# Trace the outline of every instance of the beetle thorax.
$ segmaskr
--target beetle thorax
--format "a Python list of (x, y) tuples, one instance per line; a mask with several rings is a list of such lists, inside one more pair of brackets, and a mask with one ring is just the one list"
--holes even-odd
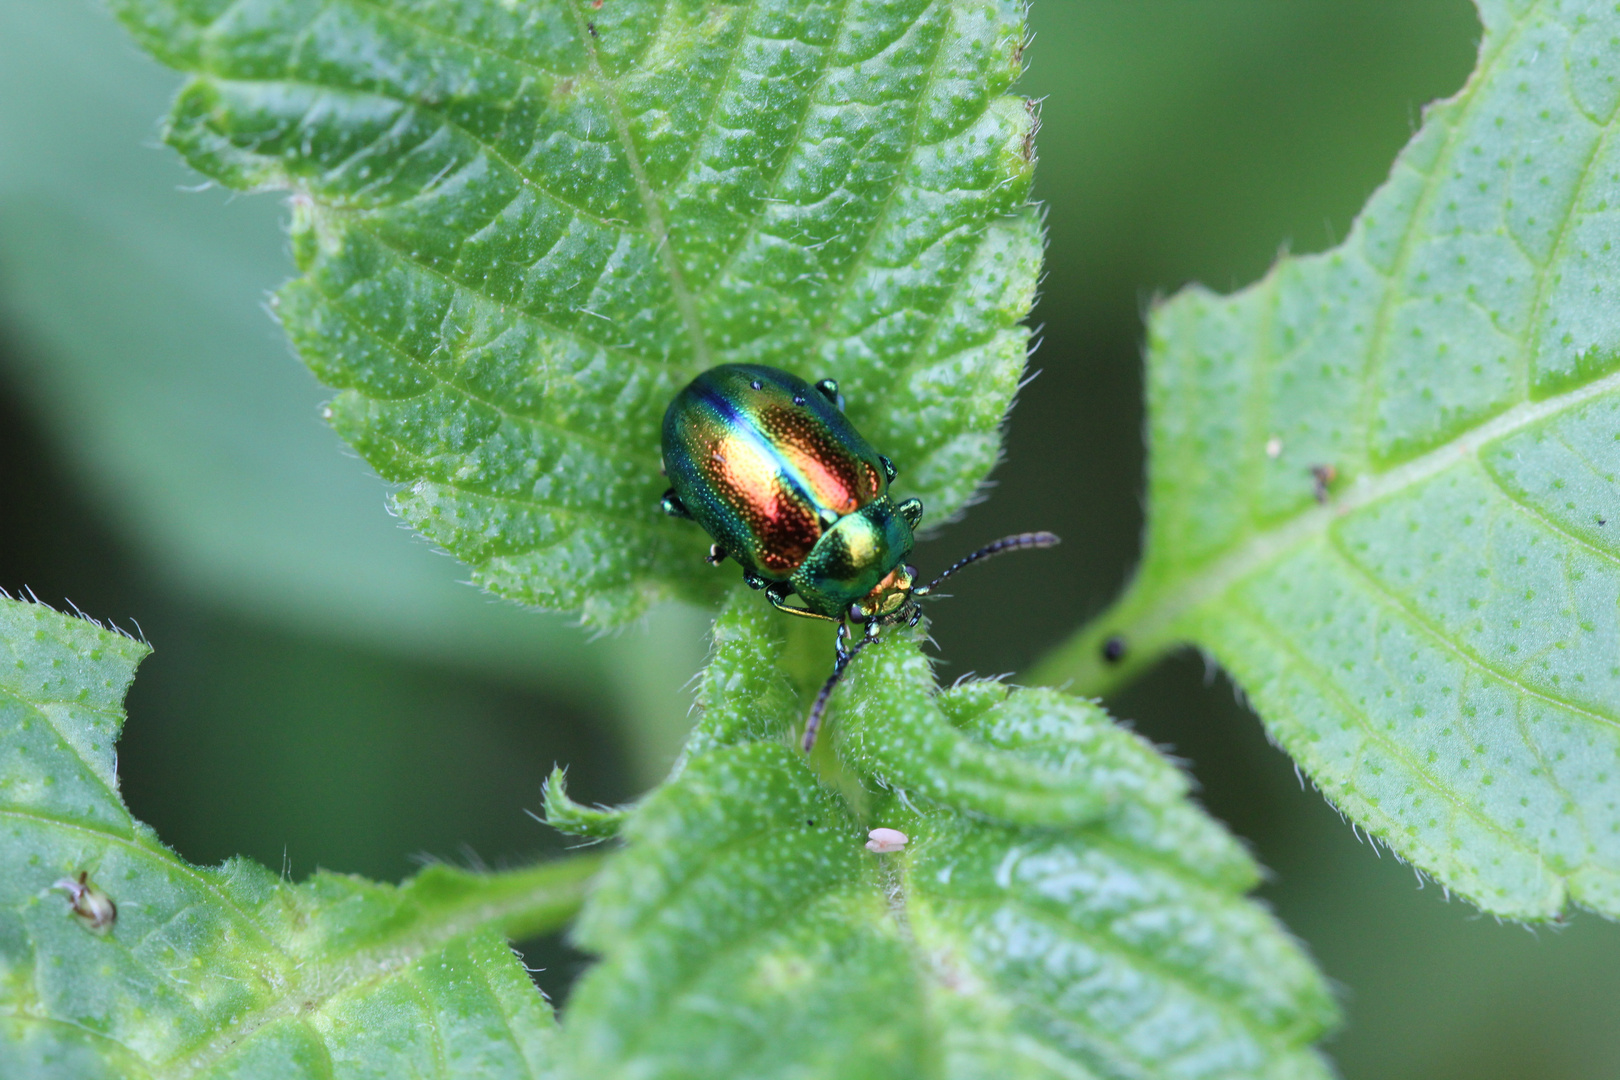
[(844, 618), (853, 605), (866, 603), (882, 585), (904, 561), (914, 545), (910, 527), (896, 511), (891, 501), (884, 495), (842, 518), (823, 534), (806, 560), (795, 572), (791, 583), (808, 608), (831, 619)]

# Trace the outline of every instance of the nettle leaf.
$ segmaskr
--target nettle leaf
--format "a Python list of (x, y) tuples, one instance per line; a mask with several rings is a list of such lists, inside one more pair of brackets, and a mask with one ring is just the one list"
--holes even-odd
[(293, 249), (302, 274), (279, 294), (278, 311), (305, 361), (337, 394), (330, 419), (384, 478), (407, 486), (395, 499), (401, 516), (467, 564), (487, 589), (544, 607), (580, 611), (593, 624), (621, 623), (665, 595), (718, 598), (721, 580), (698, 560), (708, 542), (699, 529), (661, 516), (659, 422), (674, 393), (698, 372), (720, 362), (761, 362), (841, 381), (855, 425), (900, 466), (899, 494), (921, 496), (935, 522), (964, 508), (999, 455), (999, 427), (1023, 370), (1041, 234), (1027, 195), (1033, 168), (1033, 107), (1004, 93), (1020, 71), (1025, 26), (1018, 0), (676, 0), (427, 0), (114, 0), (143, 47), (193, 77), (178, 97), (165, 137), (199, 170), (231, 187), (293, 191)]
[[(1569, 902), (1620, 917), (1620, 258), (1620, 145), (1612, 139), (1620, 95), (1620, 12), (1609, 2), (1480, 3), (1486, 30), (1476, 71), (1460, 95), (1434, 107), (1343, 245), (1322, 255), (1285, 259), (1261, 282), (1229, 298), (1189, 289), (1153, 313), (1149, 370), (1150, 508), (1145, 558), (1129, 594), (1041, 673), (1096, 693), (1179, 642), (1197, 643), (1232, 672), (1273, 734), (1338, 806), (1383, 842), (1489, 912), (1529, 919), (1557, 916)], [(1128, 653), (1111, 673), (1100, 646), (1120, 634)]]
[(183, 1076), (202, 1078), (537, 1077), (554, 1075), (556, 1036), (551, 1010), (501, 936), (551, 930), (572, 914), (596, 862), (585, 858), (502, 874), (478, 875), (436, 865), (399, 887), (323, 872), (296, 886), (243, 859), (206, 869), (186, 864), (129, 814), (116, 789), (114, 743), (123, 720), (122, 698), (146, 645), (37, 605), (0, 598), (0, 868), (0, 1076), (81, 1080)]
[[(1331, 1072), (1310, 1044), (1334, 1019), (1333, 1001), (1309, 960), (1266, 910), (1243, 896), (1258, 876), (1242, 846), (1185, 797), (1185, 778), (1147, 743), (1111, 722), (1100, 707), (1057, 692), (975, 681), (940, 692), (914, 638), (901, 631), (866, 650), (835, 698), (827, 749), (809, 758), (794, 748), (808, 689), (794, 684), (787, 622), (753, 595), (741, 594), (719, 619), (715, 660), (702, 680), (697, 732), (677, 778), (647, 798), (622, 827), (627, 846), (602, 875), (577, 927), (581, 942), (604, 957), (574, 991), (564, 1027), (564, 1056), (575, 1075), (598, 1077), (1320, 1077)], [(898, 828), (911, 839), (901, 854), (873, 854), (864, 845), (870, 827)]]

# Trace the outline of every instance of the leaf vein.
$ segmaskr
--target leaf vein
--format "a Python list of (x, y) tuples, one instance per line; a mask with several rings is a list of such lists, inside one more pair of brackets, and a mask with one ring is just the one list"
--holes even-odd
[[(1419, 232), (1417, 222), (1427, 214), (1448, 171), (1447, 167), (1460, 142), (1459, 134), (1462, 124), (1480, 100), (1479, 87), (1486, 82), (1493, 68), (1506, 54), (1531, 21), (1530, 10), (1503, 36), (1491, 56), (1482, 57), (1457, 103), (1458, 114), (1447, 118), (1443, 146), (1430, 164), (1417, 199), (1412, 208), (1394, 260), (1388, 273), (1381, 275), (1387, 282), (1375, 314), (1365, 362), (1362, 399), (1358, 408), (1358, 423), (1363, 437), (1363, 461), (1375, 461), (1373, 450), (1374, 417), (1378, 401), (1378, 381), (1391, 332), (1397, 297), (1406, 297), (1398, 283), (1414, 253)], [(1532, 9), (1540, 6), (1542, 0), (1533, 0)]]
[(1517, 672), (1507, 671), (1449, 636), (1446, 630), (1358, 561), (1344, 548), (1342, 539), (1334, 529), (1327, 532), (1328, 548), (1350, 569), (1371, 587), (1387, 606), (1401, 613), (1442, 647), (1467, 664), (1506, 683), (1519, 693), (1609, 726), (1620, 726), (1620, 718), (1609, 717), (1594, 709), (1563, 698), (1550, 692), (1538, 690), (1524, 683)]
[(693, 297), (686, 284), (683, 270), (671, 243), (661, 204), (640, 159), (614, 83), (607, 78), (601, 66), (594, 36), (589, 32), (583, 12), (578, 4), (570, 4), (592, 70), (608, 102), (616, 133), (635, 184), (658, 255), (663, 263), (677, 309), (687, 329), (694, 361), (701, 370), (712, 365), (707, 335)]
[[(1355, 721), (1368, 740), (1376, 742), (1415, 777), (1459, 813), (1474, 820), (1488, 832), (1494, 832), (1546, 864), (1539, 851), (1466, 802), (1452, 785), (1443, 783), (1412, 759), (1404, 747), (1376, 729), (1369, 714), (1351, 702), (1342, 688), (1322, 675), (1312, 661), (1287, 634), (1272, 625), (1261, 612), (1246, 603), (1234, 602), (1234, 608), (1247, 618), (1248, 623), (1272, 641), (1275, 648), (1293, 659), (1295, 669), (1302, 677), (1315, 684), (1322, 693), (1338, 701), (1343, 712)], [(1396, 833), (1397, 819), (1370, 800), (1364, 799), (1363, 828), (1367, 828), (1365, 818), (1377, 817), (1383, 820), (1390, 834)], [(1339, 785), (1344, 790), (1353, 789), (1353, 782), (1347, 776)]]
[(1527, 397), (1534, 391), (1533, 368), (1537, 353), (1538, 323), (1544, 313), (1550, 287), (1555, 277), (1548, 268), (1558, 263), (1568, 241), (1572, 223), (1576, 217), (1596, 170), (1595, 166), (1615, 128), (1613, 124), (1601, 124), (1591, 149), (1579, 168), (1576, 184), (1568, 205), (1560, 216), (1555, 237), (1547, 258), (1540, 266), (1526, 328), (1522, 358), (1524, 385), (1523, 393)]
[[(929, 62), (927, 71), (912, 108), (905, 155), (895, 171), (894, 180), (859, 247), (853, 255), (834, 299), (828, 305), (826, 318), (811, 336), (817, 350), (824, 343), (833, 322), (841, 312), (861, 273), (869, 268), (875, 243), (887, 222), (896, 200), (908, 183), (908, 178), (922, 144), (919, 138), (923, 103), (936, 86), (939, 76), (939, 65), (950, 37), (953, 12), (947, 11), (945, 22)], [(937, 11), (940, 5), (931, 5), (907, 27), (907, 34), (925, 19), (927, 11)], [(903, 40), (902, 34), (897, 36), (896, 41)]]

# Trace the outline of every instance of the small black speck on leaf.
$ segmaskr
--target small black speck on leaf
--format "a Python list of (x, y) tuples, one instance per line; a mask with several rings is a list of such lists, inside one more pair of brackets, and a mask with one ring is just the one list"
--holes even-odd
[(1101, 650), (1103, 659), (1109, 663), (1116, 663), (1122, 659), (1126, 652), (1126, 643), (1124, 638), (1118, 635), (1113, 635), (1106, 639)]
[(1313, 482), (1313, 495), (1316, 502), (1320, 504), (1327, 503), (1330, 487), (1338, 477), (1338, 471), (1335, 465), (1328, 464), (1311, 465), (1310, 472)]

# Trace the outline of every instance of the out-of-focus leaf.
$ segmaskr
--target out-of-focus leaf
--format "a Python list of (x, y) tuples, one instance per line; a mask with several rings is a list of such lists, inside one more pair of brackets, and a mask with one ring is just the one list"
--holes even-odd
[(686, 379), (720, 361), (762, 361), (842, 381), (855, 423), (901, 467), (900, 495), (921, 495), (936, 518), (963, 508), (996, 459), (1001, 421), (1021, 373), (1041, 244), (1028, 193), (1034, 120), (1027, 102), (1003, 94), (1021, 69), (1022, 7), (1007, 0), (904, 0), (764, 4), (558, 0), (532, 4), (255, 1), (243, 4), (124, 0), (114, 5), (145, 48), (193, 76), (171, 114), (167, 137), (196, 168), (230, 186), (294, 191), (294, 254), (304, 275), (280, 292), (279, 311), (302, 356), (338, 394), (332, 422), (384, 477), (410, 486), (396, 501), (404, 518), (474, 568), (475, 580), (500, 593), (614, 625), (661, 597), (718, 595), (699, 529), (661, 516), (658, 425), (665, 406)]
[[(704, 614), (673, 604), (653, 611), (647, 627), (591, 643), (565, 620), (497, 601), (464, 583), (468, 572), (389, 518), (377, 479), (318, 419), (324, 391), (294, 357), (264, 308), (265, 295), (288, 276), (287, 243), (278, 202), (188, 190), (198, 178), (155, 140), (154, 121), (174, 93), (175, 77), (134, 50), (120, 27), (95, 5), (0, 4), (0, 358), (87, 493), (146, 567), (183, 598), (310, 634), (484, 672), (618, 714), (631, 728), (625, 741), (640, 785), (656, 783), (680, 746), (689, 701), (679, 686), (702, 665)], [(66, 587), (80, 601), (91, 582)]]
[[(0, 1076), (11, 1078), (278, 1077), (536, 1077), (553, 1075), (555, 1033), (550, 1009), (500, 935), (544, 933), (570, 916), (596, 863), (585, 858), (496, 875), (477, 875), (435, 865), (399, 888), (324, 872), (295, 887), (245, 859), (205, 869), (186, 864), (129, 815), (116, 790), (114, 743), (123, 720), (122, 699), (145, 645), (41, 606), (0, 599), (0, 868)], [(113, 905), (96, 925), (74, 911), (73, 885), (81, 882)]]
[[(563, 1031), (567, 1060), (577, 1075), (597, 1077), (1323, 1077), (1330, 1072), (1310, 1045), (1334, 1017), (1332, 1000), (1308, 959), (1264, 909), (1243, 897), (1258, 879), (1253, 863), (1229, 834), (1185, 799), (1184, 778), (1146, 743), (1112, 723), (1099, 707), (1053, 692), (971, 681), (941, 693), (915, 643), (903, 635), (867, 648), (837, 695), (829, 733), (838, 753), (806, 758), (793, 747), (804, 710), (788, 676), (784, 620), (751, 595), (739, 595), (721, 618), (692, 752), (679, 776), (639, 806), (622, 830), (628, 845), (603, 876), (579, 924), (580, 941), (605, 957), (575, 991)], [(910, 838), (901, 854), (876, 855), (863, 846), (872, 826), (898, 828)]]
[[(1264, 281), (1227, 299), (1191, 289), (1153, 314), (1150, 368), (1150, 525), (1144, 562), (1130, 593), (1041, 672), (1095, 693), (1181, 641), (1205, 647), (1233, 672), (1274, 734), (1333, 801), (1375, 836), (1488, 911), (1521, 918), (1553, 918), (1570, 902), (1620, 916), (1620, 311), (1611, 295), (1620, 270), (1620, 157), (1612, 140), (1620, 94), (1620, 13), (1607, 3), (1513, 4), (1484, 1), (1480, 65), (1460, 95), (1434, 108), (1343, 246), (1318, 256), (1283, 260)], [(1119, 634), (1125, 660), (1110, 671), (1102, 643)]]

